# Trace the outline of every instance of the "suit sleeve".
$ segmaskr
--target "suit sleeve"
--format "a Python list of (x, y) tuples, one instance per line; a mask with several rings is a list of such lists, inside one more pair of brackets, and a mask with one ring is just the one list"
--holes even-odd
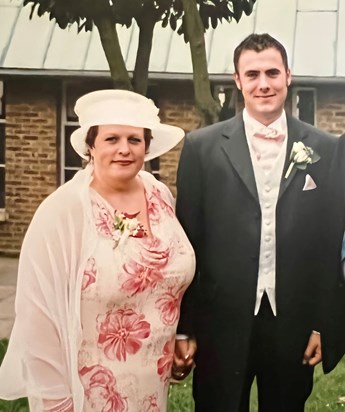
[(190, 136), (187, 136), (182, 151), (177, 174), (177, 191), (176, 214), (190, 241), (196, 254), (196, 272), (192, 282), (185, 294), (181, 304), (181, 313), (178, 328), (178, 333), (194, 336), (195, 332), (195, 324), (194, 319), (197, 306), (199, 273), (198, 268), (200, 249), (200, 242), (202, 234), (202, 217), (202, 201), (201, 180), (202, 172), (198, 155), (195, 149), (195, 143)]
[(324, 271), (324, 277), (328, 280), (327, 284), (328, 288), (324, 290), (322, 295), (323, 303), (322, 309), (323, 321), (321, 333), (323, 358), (323, 368), (325, 373), (330, 372), (337, 364), (345, 352), (345, 334), (344, 330), (345, 316), (345, 272), (344, 265), (341, 264), (342, 254), (342, 245), (345, 229), (345, 134), (338, 140), (334, 158), (331, 165), (327, 191), (325, 211), (324, 215), (327, 217), (322, 224), (326, 224), (325, 233), (325, 238), (323, 244), (326, 250), (324, 253), (330, 254), (329, 262), (332, 262), (332, 267), (327, 266)]

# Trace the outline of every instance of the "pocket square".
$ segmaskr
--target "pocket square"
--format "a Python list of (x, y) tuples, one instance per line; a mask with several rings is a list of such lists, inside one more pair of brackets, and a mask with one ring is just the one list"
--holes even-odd
[(312, 178), (309, 174), (307, 174), (305, 179), (305, 183), (303, 189), (301, 190), (305, 191), (312, 190), (318, 187)]

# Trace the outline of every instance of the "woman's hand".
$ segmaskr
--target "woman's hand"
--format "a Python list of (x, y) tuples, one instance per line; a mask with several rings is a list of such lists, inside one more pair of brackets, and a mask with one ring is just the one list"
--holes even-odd
[(195, 339), (187, 338), (189, 339), (180, 339), (175, 341), (175, 351), (173, 361), (172, 373), (172, 377), (177, 380), (181, 380), (187, 377), (191, 370), (194, 365), (194, 357), (197, 347)]

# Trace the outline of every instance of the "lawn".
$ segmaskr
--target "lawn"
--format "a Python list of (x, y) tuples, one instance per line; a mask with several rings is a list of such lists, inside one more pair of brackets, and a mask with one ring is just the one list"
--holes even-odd
[[(307, 402), (305, 412), (312, 412), (345, 411), (345, 403), (339, 402), (339, 397), (345, 397), (345, 357), (333, 372), (327, 375), (323, 375), (320, 365), (316, 368), (314, 380), (314, 389), (312, 394)], [(185, 381), (175, 384), (171, 384), (169, 394), (169, 403), (168, 412), (193, 412), (193, 406), (191, 385), (192, 379), (190, 375)], [(28, 412), (27, 403), (25, 399), (8, 402), (0, 400), (0, 412)], [(251, 399), (251, 412), (257, 412), (256, 392), (253, 389)], [(0, 364), (7, 347), (7, 341), (0, 341)]]
[[(306, 404), (305, 412), (317, 412), (340, 411), (345, 412), (345, 402), (339, 402), (339, 397), (345, 397), (345, 356), (335, 370), (324, 376), (320, 365), (316, 367), (314, 378), (314, 388), (312, 394)], [(169, 396), (169, 407), (168, 412), (193, 412), (193, 403), (191, 393), (191, 376), (185, 382), (171, 385)], [(257, 412), (257, 399), (254, 385), (251, 396), (251, 412)]]

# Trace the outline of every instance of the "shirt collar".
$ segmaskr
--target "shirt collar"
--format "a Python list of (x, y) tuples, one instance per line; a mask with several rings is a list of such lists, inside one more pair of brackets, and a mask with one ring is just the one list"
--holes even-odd
[(273, 122), (267, 126), (264, 125), (249, 115), (248, 111), (244, 107), (243, 114), (243, 118), (245, 129), (248, 134), (252, 135), (256, 132), (263, 132), (268, 129), (276, 129), (280, 133), (287, 135), (287, 122), (285, 110), (283, 110), (281, 116)]

